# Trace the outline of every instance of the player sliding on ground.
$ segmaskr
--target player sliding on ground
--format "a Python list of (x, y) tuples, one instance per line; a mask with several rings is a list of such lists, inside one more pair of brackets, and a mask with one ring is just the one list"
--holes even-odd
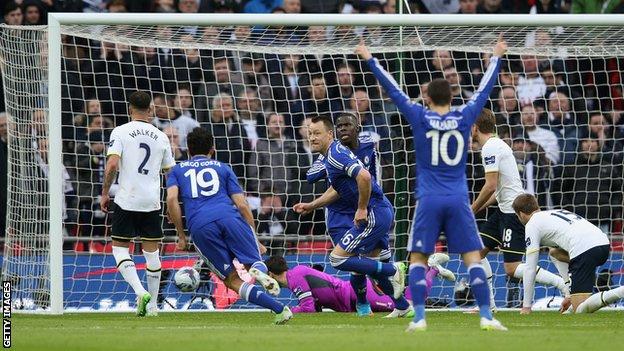
[[(299, 300), (299, 304), (291, 309), (293, 313), (308, 313), (321, 312), (323, 308), (329, 308), (336, 312), (356, 312), (356, 306), (358, 299), (350, 283), (331, 275), (317, 270), (306, 265), (298, 265), (289, 270), (286, 260), (280, 256), (272, 256), (266, 262), (270, 276), (276, 279), (281, 287), (285, 287), (291, 290)], [(366, 299), (374, 312), (384, 312), (393, 311), (395, 307), (391, 298), (374, 286), (374, 281), (367, 279), (367, 290)], [(456, 280), (453, 273), (439, 266), (449, 261), (449, 255), (438, 253), (429, 257), (429, 269), (426, 276), (428, 296), (431, 289), (433, 278), (438, 275), (443, 278), (452, 281)]]
[(255, 286), (245, 282), (239, 277), (233, 263), (234, 257), (272, 294), (277, 296), (280, 290), (277, 282), (267, 275), (267, 267), (261, 259), (259, 244), (253, 233), (254, 222), (251, 211), (236, 176), (229, 165), (210, 158), (213, 153), (213, 137), (202, 128), (195, 128), (187, 137), (187, 144), (190, 160), (178, 164), (169, 172), (167, 180), (167, 201), (169, 218), (175, 226), (179, 239), (177, 247), (182, 250), (186, 247), (187, 241), (182, 220), (182, 214), (178, 199), (181, 198), (185, 209), (186, 225), (196, 247), (210, 268), (224, 283), (227, 287), (237, 292), (245, 300), (271, 310), (276, 314), (274, 323), (283, 324), (292, 318), (292, 312), (286, 307)]
[(596, 269), (604, 264), (608, 260), (610, 245), (608, 238), (600, 229), (582, 217), (566, 210), (558, 210), (540, 211), (537, 200), (533, 195), (524, 194), (517, 197), (513, 203), (513, 208), (519, 219), (526, 227), (526, 268), (523, 275), (524, 293), (523, 307), (521, 313), (526, 314), (530, 313), (534, 294), (534, 284), (539, 255), (540, 247), (557, 248), (550, 253), (556, 255), (559, 263), (557, 267), (562, 277), (570, 277), (571, 283), (570, 291), (571, 295), (565, 298), (562, 304), (561, 312), (566, 312), (571, 305), (575, 313), (591, 313), (607, 305), (624, 298), (624, 286), (591, 295), (596, 279)]
[[(336, 119), (336, 130), (337, 138), (344, 146), (348, 147), (371, 175), (372, 180), (378, 184), (378, 161), (375, 142), (368, 136), (359, 137), (360, 127), (357, 116), (351, 113), (343, 112)], [(334, 245), (338, 244), (343, 235), (352, 227), (355, 211), (347, 200), (340, 198), (326, 206), (326, 222), (328, 233)], [(372, 313), (371, 307), (367, 300), (368, 292), (368, 287), (360, 282), (366, 281), (366, 276), (352, 272), (350, 279), (353, 285), (364, 288), (355, 292), (358, 298), (357, 309), (358, 316), (366, 316)], [(327, 174), (325, 166), (325, 159), (324, 155), (320, 155), (307, 172), (307, 179), (309, 183), (314, 183), (327, 178)], [(391, 261), (391, 252), (389, 248), (383, 248), (379, 255), (379, 261), (386, 263)], [(396, 310), (386, 317), (406, 317), (414, 313), (411, 307), (405, 311)]]
[[(153, 113), (151, 109), (151, 97), (146, 92), (135, 92), (129, 96), (129, 110), (131, 121), (114, 129), (111, 134), (107, 154), (108, 158), (106, 166), (100, 204), (102, 210), (108, 213), (110, 197), (109, 191), (119, 172), (119, 189), (114, 198), (111, 235), (112, 241), (112, 251), (118, 270), (137, 295), (137, 316), (157, 316), (156, 298), (159, 292), (161, 272), (161, 264), (159, 256), (159, 244), (163, 236), (161, 226), (160, 205), (161, 171), (173, 167), (175, 163), (167, 136), (149, 122)], [(147, 292), (144, 288), (138, 276), (134, 262), (129, 253), (130, 241), (136, 236), (140, 237), (146, 262)]]
[(441, 231), (445, 231), (449, 252), (461, 254), (470, 276), (470, 285), (480, 310), (480, 327), (485, 330), (507, 330), (500, 322), (493, 318), (490, 308), (490, 293), (480, 255), (483, 245), (477, 231), (475, 218), (470, 208), (466, 175), (466, 157), (472, 125), (485, 105), (498, 76), (501, 58), (508, 49), (501, 37), (495, 45), (489, 66), (482, 79), (479, 88), (467, 104), (456, 110), (451, 110), (451, 86), (445, 79), (436, 79), (430, 82), (428, 87), (429, 105), (428, 109), (419, 104), (413, 103), (362, 42), (356, 49), (356, 53), (367, 62), (370, 69), (411, 126), (416, 154), (417, 182), (416, 194), (417, 204), (408, 245), (410, 253), (409, 287), (416, 315), (406, 331), (426, 331), (425, 308), (427, 257), (434, 252), (436, 242)]
[[(526, 265), (521, 263), (525, 250), (524, 227), (515, 214), (512, 205), (515, 198), (524, 193), (513, 151), (505, 142), (496, 136), (496, 118), (490, 109), (483, 109), (472, 129), (472, 138), (480, 145), (483, 165), (485, 172), (485, 183), (471, 207), (475, 214), (497, 202), (498, 206), (480, 228), (480, 234), (485, 247), (481, 252), (482, 264), (485, 270), (491, 297), (491, 308), (495, 310), (495, 302), (493, 294), (492, 281), (493, 276), (491, 266), (487, 258), (487, 253), (497, 247), (503, 253), (505, 273), (510, 277), (522, 279)], [(538, 269), (536, 279), (538, 283), (557, 287), (565, 297), (569, 292), (569, 288), (561, 277), (544, 269)]]
[[(330, 116), (314, 116), (309, 127), (309, 140), (312, 151), (321, 153), (325, 158), (324, 162), (330, 186), (327, 192), (313, 202), (296, 204), (293, 209), (299, 213), (308, 213), (334, 202), (340, 198), (348, 203), (348, 206), (354, 215), (351, 227), (340, 237), (330, 255), (330, 262), (333, 267), (342, 271), (359, 273), (363, 279), (351, 281), (354, 291), (366, 291), (366, 275), (376, 280), (384, 293), (392, 297), (397, 311), (396, 316), (409, 313), (411, 307), (403, 295), (405, 274), (403, 264), (392, 264), (379, 261), (380, 250), (389, 248), (389, 233), (394, 223), (394, 208), (383, 193), (379, 185), (373, 181), (371, 175), (351, 151), (334, 138), (334, 126)], [(370, 305), (358, 305), (358, 314), (370, 315)], [(360, 308), (367, 308), (368, 312), (360, 313)]]

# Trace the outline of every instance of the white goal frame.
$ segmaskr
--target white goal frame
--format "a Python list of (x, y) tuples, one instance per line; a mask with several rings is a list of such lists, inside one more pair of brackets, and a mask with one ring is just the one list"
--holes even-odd
[(437, 15), (413, 15), (397, 14), (384, 15), (306, 14), (155, 14), (124, 13), (106, 14), (78, 13), (48, 13), (48, 43), (49, 141), (49, 212), (50, 234), (49, 257), (50, 287), (50, 303), (49, 314), (63, 314), (63, 267), (62, 200), (63, 192), (61, 118), (61, 25), (177, 25), (181, 26), (270, 25), (290, 26), (311, 25), (331, 26), (336, 25), (400, 27), (437, 26), (455, 27), (460, 26), (489, 26), (496, 27), (525, 26), (624, 26), (624, 16), (620, 15), (460, 15), (453, 14)]

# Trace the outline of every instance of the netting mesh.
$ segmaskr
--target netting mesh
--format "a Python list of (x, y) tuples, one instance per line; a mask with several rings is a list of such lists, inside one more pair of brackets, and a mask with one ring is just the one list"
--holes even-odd
[[(109, 239), (110, 216), (100, 210), (99, 203), (104, 170), (106, 142), (112, 128), (128, 121), (126, 101), (131, 91), (148, 90), (154, 98), (154, 123), (169, 135), (177, 161), (186, 159), (186, 134), (198, 125), (214, 134), (218, 159), (232, 164), (247, 194), (256, 219), (259, 236), (271, 254), (286, 256), (290, 264), (317, 264), (334, 274), (326, 259), (332, 244), (325, 233), (324, 213), (320, 210), (305, 217), (292, 212), (292, 204), (313, 199), (324, 191), (325, 183), (310, 185), (304, 179), (316, 156), (310, 152), (305, 138), (307, 117), (319, 113), (356, 112), (362, 125), (362, 134), (376, 139), (380, 158), (380, 180), (388, 197), (396, 205), (397, 221), (393, 236), (397, 261), (405, 258), (405, 248), (413, 205), (414, 166), (411, 131), (364, 64), (351, 53), (362, 36), (391, 74), (404, 83), (407, 93), (419, 102), (426, 98), (428, 81), (444, 76), (453, 86), (453, 105), (462, 105), (472, 96), (487, 65), (492, 46), (501, 31), (511, 47), (488, 106), (496, 113), (499, 135), (512, 146), (526, 191), (537, 194), (543, 208), (564, 207), (588, 218), (610, 235), (615, 250), (608, 264), (612, 285), (621, 282), (622, 150), (622, 67), (624, 55), (620, 27), (345, 27), (250, 28), (246, 27), (62, 26), (62, 120), (64, 192), (64, 210), (64, 305), (66, 309), (128, 310), (133, 304), (133, 294), (116, 272)], [(15, 281), (17, 307), (28, 309), (45, 309), (49, 299), (48, 259), (47, 126), (47, 42), (45, 28), (0, 27), (0, 53), (9, 121), (9, 210), (2, 276)], [(167, 239), (163, 247), (162, 308), (185, 308), (189, 306), (228, 307), (237, 299), (215, 279), (208, 276), (197, 295), (179, 293), (169, 280), (174, 269), (193, 264), (197, 255), (175, 252), (172, 226), (162, 219)], [(496, 302), (500, 306), (517, 306), (520, 302), (518, 283), (505, 277), (501, 254), (490, 255), (495, 275)], [(465, 302), (453, 294), (463, 286), (435, 280), (429, 302), (455, 306)], [(485, 181), (478, 146), (471, 149), (467, 171), (473, 199)], [(455, 255), (447, 266), (461, 278), (465, 275)], [(539, 287), (536, 297), (541, 299), (555, 292)], [(546, 258), (539, 264), (554, 271)], [(140, 271), (142, 255), (135, 255)], [(482, 212), (477, 219), (481, 223), (487, 214)], [(206, 303), (194, 304), (193, 296)], [(446, 249), (442, 239), (438, 249)]]

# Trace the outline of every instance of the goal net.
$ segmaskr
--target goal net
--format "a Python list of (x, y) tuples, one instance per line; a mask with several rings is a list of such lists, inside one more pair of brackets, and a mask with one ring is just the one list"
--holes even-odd
[[(383, 16), (358, 15), (362, 22), (314, 26), (302, 21), (295, 27), (291, 18), (282, 25), (138, 25), (103, 25), (62, 25), (61, 64), (48, 65), (48, 27), (0, 27), (0, 57), (9, 125), (9, 176), (7, 225), (2, 260), (2, 278), (12, 282), (16, 310), (50, 311), (52, 261), (62, 265), (62, 310), (125, 311), (134, 308), (134, 295), (118, 273), (111, 253), (110, 216), (99, 209), (107, 143), (112, 128), (128, 121), (127, 98), (135, 90), (149, 91), (154, 101), (154, 123), (169, 135), (177, 161), (186, 159), (186, 134), (198, 125), (211, 131), (216, 140), (216, 158), (231, 164), (246, 192), (257, 222), (257, 233), (270, 255), (285, 255), (290, 265), (310, 265), (347, 279), (328, 264), (331, 242), (326, 234), (323, 210), (302, 217), (292, 212), (292, 204), (313, 199), (324, 191), (326, 183), (308, 184), (305, 176), (317, 155), (311, 154), (305, 137), (307, 118), (318, 113), (336, 115), (342, 111), (352, 111), (360, 118), (362, 134), (376, 140), (379, 156), (378, 180), (396, 209), (396, 225), (391, 236), (396, 260), (403, 260), (414, 207), (414, 153), (410, 128), (364, 64), (352, 53), (361, 37), (414, 101), (426, 100), (428, 81), (443, 76), (453, 87), (453, 106), (469, 101), (480, 81), (499, 32), (510, 46), (489, 105), (497, 117), (498, 135), (512, 146), (526, 191), (537, 195), (543, 208), (563, 207), (586, 217), (610, 235), (613, 250), (596, 283), (598, 289), (622, 284), (622, 146), (624, 131), (623, 64), (622, 25), (549, 25), (511, 26), (500, 18), (497, 25), (457, 25), (442, 18), (439, 24), (400, 26), (387, 26)], [(161, 249), (164, 274), (159, 302), (163, 310), (249, 308), (206, 271), (199, 289), (193, 293), (181, 293), (172, 283), (173, 273), (182, 266), (195, 266), (198, 253), (175, 251), (175, 232), (164, 217), (162, 223), (166, 237)], [(454, 254), (446, 266), (457, 275), (457, 283), (435, 279), (428, 302), (431, 306), (450, 307), (472, 306), (466, 283), (467, 274)], [(518, 307), (521, 302), (521, 283), (505, 276), (502, 253), (492, 252), (489, 257), (494, 273), (495, 296), (498, 307)], [(467, 171), (470, 195), (473, 199), (485, 182), (479, 147), (471, 146)], [(559, 292), (538, 285), (536, 292), (538, 307), (555, 307)], [(132, 248), (140, 275), (144, 279), (144, 262), (138, 242)], [(50, 174), (62, 175), (55, 192), (49, 192)], [(60, 86), (49, 86), (48, 77), (60, 70)], [(544, 252), (540, 260), (541, 267), (556, 272)], [(280, 298), (292, 304), (297, 300), (286, 290)], [(436, 248), (443, 253), (446, 249), (443, 235)], [(47, 98), (60, 89), (60, 101)], [(491, 210), (476, 216), (481, 224)], [(48, 152), (48, 147), (62, 152), (62, 157)], [(210, 17), (201, 17), (197, 23), (210, 23)], [(63, 226), (49, 225), (57, 221), (60, 214)], [(62, 243), (62, 253), (53, 249)]]

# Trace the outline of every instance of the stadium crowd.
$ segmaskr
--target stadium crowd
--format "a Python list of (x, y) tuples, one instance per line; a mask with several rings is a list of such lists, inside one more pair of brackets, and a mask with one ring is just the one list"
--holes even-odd
[[(299, 201), (308, 201), (325, 190), (325, 186), (306, 183), (306, 172), (315, 160), (306, 139), (310, 115), (352, 111), (360, 118), (361, 132), (378, 140), (383, 190), (394, 200), (397, 179), (407, 176), (413, 181), (414, 174), (399, 174), (397, 165), (414, 163), (409, 129), (390, 100), (383, 95), (374, 78), (354, 55), (299, 55), (251, 54), (240, 51), (181, 49), (130, 46), (66, 36), (63, 51), (63, 159), (65, 167), (65, 223), (69, 236), (106, 236), (107, 215), (98, 208), (104, 171), (106, 143), (113, 127), (127, 122), (126, 97), (137, 89), (153, 92), (154, 124), (168, 134), (176, 160), (186, 160), (186, 135), (195, 127), (207, 128), (215, 137), (216, 158), (230, 163), (244, 185), (258, 223), (257, 233), (271, 236), (325, 234), (323, 211), (301, 217), (290, 209)], [(537, 195), (542, 207), (562, 206), (591, 220), (607, 232), (621, 234), (624, 138), (623, 58), (559, 58), (524, 55), (508, 56), (490, 101), (497, 118), (499, 134), (512, 146), (526, 191)], [(90, 1), (24, 0), (5, 4), (3, 18), (7, 25), (37, 25), (45, 23), (47, 11), (95, 12), (238, 13), (396, 13), (396, 0), (178, 0)], [(427, 82), (442, 76), (454, 86), (453, 105), (462, 105), (473, 95), (489, 59), (488, 55), (438, 50), (405, 54), (403, 61), (404, 78), (410, 96), (421, 103), (427, 100)], [(624, 13), (624, 1), (468, 0), (442, 1), (422, 0), (409, 2), (412, 13)], [(237, 43), (262, 30), (262, 37), (281, 37), (310, 44), (353, 35), (352, 28), (310, 26), (304, 30), (237, 27), (218, 32), (208, 27), (204, 35), (212, 35), (218, 43)], [(46, 110), (36, 108), (32, 112), (32, 149), (43, 180), (47, 173)], [(0, 114), (0, 189), (7, 189), (7, 115)], [(473, 195), (482, 185), (484, 175), (478, 150), (472, 150), (467, 171)], [(378, 55), (391, 72), (398, 71), (397, 54)], [(5, 233), (6, 191), (0, 194), (0, 231)], [(175, 40), (191, 40), (198, 28), (185, 28)], [(548, 32), (536, 32), (534, 40), (550, 40)], [(4, 111), (4, 94), (0, 94), (0, 111)], [(278, 241), (267, 245), (273, 249), (283, 244)]]

